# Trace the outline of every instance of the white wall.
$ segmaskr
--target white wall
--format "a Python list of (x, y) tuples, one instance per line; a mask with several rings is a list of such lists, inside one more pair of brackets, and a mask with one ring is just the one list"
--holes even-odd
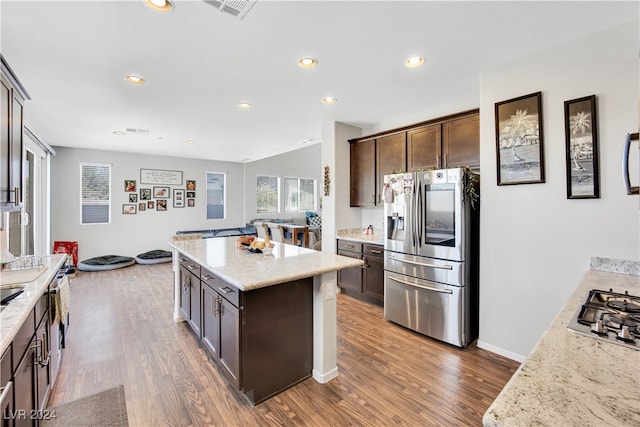
[[(102, 255), (112, 255), (135, 256), (140, 253), (155, 249), (169, 249), (166, 243), (177, 230), (211, 229), (244, 226), (244, 165), (237, 163), (197, 160), (105, 151), (56, 147), (57, 154), (51, 160), (51, 217), (52, 241), (65, 240), (79, 242), (79, 260)], [(196, 207), (173, 208), (171, 198), (166, 212), (145, 210), (134, 215), (122, 215), (122, 204), (128, 203), (128, 193), (124, 193), (124, 180), (137, 180), (138, 189), (153, 187), (140, 184), (140, 168), (174, 170), (183, 171), (183, 179), (196, 180)], [(80, 167), (79, 162), (112, 163), (111, 224), (80, 225)], [(206, 172), (227, 172), (226, 207), (226, 219), (206, 220)], [(170, 188), (185, 188), (185, 181), (182, 185)]]
[[(297, 219), (301, 221), (306, 218), (304, 212), (297, 213), (285, 212), (270, 214), (257, 212), (257, 176), (260, 175), (314, 179), (318, 180), (318, 197), (321, 197), (321, 144), (316, 144), (300, 149), (245, 164), (245, 184), (244, 189), (246, 198), (245, 215), (247, 222), (257, 218), (272, 218)], [(322, 212), (318, 201), (318, 213)]]
[(322, 165), (329, 166), (330, 176), (329, 196), (324, 196), (323, 209), (323, 243), (322, 248), (323, 252), (336, 253), (337, 246), (335, 238), (337, 229), (360, 227), (361, 221), (361, 208), (350, 208), (350, 150), (348, 140), (362, 136), (361, 128), (337, 122), (325, 122), (322, 126)]
[[(625, 195), (620, 167), (623, 141), (627, 132), (638, 132), (638, 51), (638, 20), (629, 24), (553, 48), (482, 73), (480, 85), (481, 135), (481, 218), (480, 319), (479, 346), (521, 360), (533, 347), (588, 270), (591, 256), (639, 260), (639, 198)], [(497, 187), (494, 118), (494, 103), (542, 90), (545, 174), (547, 183)], [(601, 184), (601, 199), (571, 200), (566, 199), (564, 113), (563, 101), (597, 94)]]

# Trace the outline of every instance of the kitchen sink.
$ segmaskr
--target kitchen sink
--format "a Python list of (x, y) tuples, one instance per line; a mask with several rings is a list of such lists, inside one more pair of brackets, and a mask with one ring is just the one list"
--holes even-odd
[(0, 271), (0, 288), (10, 287), (16, 284), (26, 284), (36, 280), (39, 276), (43, 274), (46, 269), (47, 268), (42, 267), (38, 268), (30, 268), (11, 270), (7, 270), (7, 269)]

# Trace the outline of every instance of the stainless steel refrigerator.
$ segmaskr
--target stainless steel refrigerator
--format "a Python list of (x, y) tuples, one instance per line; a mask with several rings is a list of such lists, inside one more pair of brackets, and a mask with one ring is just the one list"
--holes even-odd
[(461, 168), (388, 175), (384, 177), (383, 197), (384, 201), (384, 229), (385, 237), (384, 314), (386, 319), (423, 334), (460, 347), (465, 347), (477, 337), (478, 275), (478, 248), (479, 200), (475, 200), (472, 208), (471, 190), (478, 194), (478, 175), (465, 176), (469, 171)]

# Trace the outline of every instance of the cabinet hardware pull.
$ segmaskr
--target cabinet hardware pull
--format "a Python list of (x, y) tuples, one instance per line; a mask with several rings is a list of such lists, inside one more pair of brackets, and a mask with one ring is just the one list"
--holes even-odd
[(4, 408), (4, 405), (7, 401), (12, 395), (12, 391), (13, 383), (14, 382), (10, 381), (6, 384), (6, 386), (1, 388), (0, 391), (1, 392), (0, 397), (0, 407)]
[(445, 265), (438, 265), (426, 263), (424, 263), (408, 260), (396, 258), (397, 257), (390, 256), (389, 259), (415, 265), (426, 267), (441, 269), (452, 270), (453, 268), (452, 266), (447, 264)]
[(194, 270), (195, 268), (195, 266), (191, 265), (187, 265), (187, 268), (191, 270)]
[(214, 314), (214, 318), (216, 314), (221, 314), (222, 308), (221, 301), (222, 301), (221, 297), (216, 296), (215, 301), (215, 306), (216, 308)]
[(211, 298), (211, 316), (214, 317), (215, 317), (217, 313), (216, 306), (217, 301), (215, 295), (212, 295)]
[[(42, 336), (41, 343), (42, 341), (41, 350), (40, 365), (43, 366), (47, 366), (49, 363), (50, 357), (50, 353), (48, 349), (48, 346), (47, 341), (48, 343), (46, 332), (44, 332)], [(46, 359), (44, 359), (44, 355), (46, 355)]]
[(218, 289), (226, 294), (228, 294), (234, 292), (230, 287), (226, 286), (224, 288), (218, 287)]
[(208, 280), (215, 279), (215, 276), (204, 275), (202, 277), (204, 280)]
[(371, 252), (375, 254), (382, 254), (383, 252), (379, 250), (376, 250), (372, 249)]
[(15, 206), (19, 206), (21, 201), (20, 200), (21, 193), (19, 187), (14, 187), (13, 193), (14, 191), (14, 204)]

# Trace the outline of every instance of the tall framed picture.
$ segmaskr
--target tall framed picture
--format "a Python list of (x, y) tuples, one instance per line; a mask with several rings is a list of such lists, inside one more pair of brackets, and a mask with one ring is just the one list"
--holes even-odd
[(185, 207), (185, 190), (183, 189), (174, 189), (173, 192), (173, 207), (176, 208), (181, 208)]
[(599, 198), (599, 175), (597, 126), (596, 95), (584, 97), (564, 102), (565, 135), (566, 151), (566, 167), (567, 199)]
[(497, 185), (503, 185), (539, 183), (544, 183), (543, 130), (541, 92), (531, 94), (495, 103), (495, 122), (497, 166)]

